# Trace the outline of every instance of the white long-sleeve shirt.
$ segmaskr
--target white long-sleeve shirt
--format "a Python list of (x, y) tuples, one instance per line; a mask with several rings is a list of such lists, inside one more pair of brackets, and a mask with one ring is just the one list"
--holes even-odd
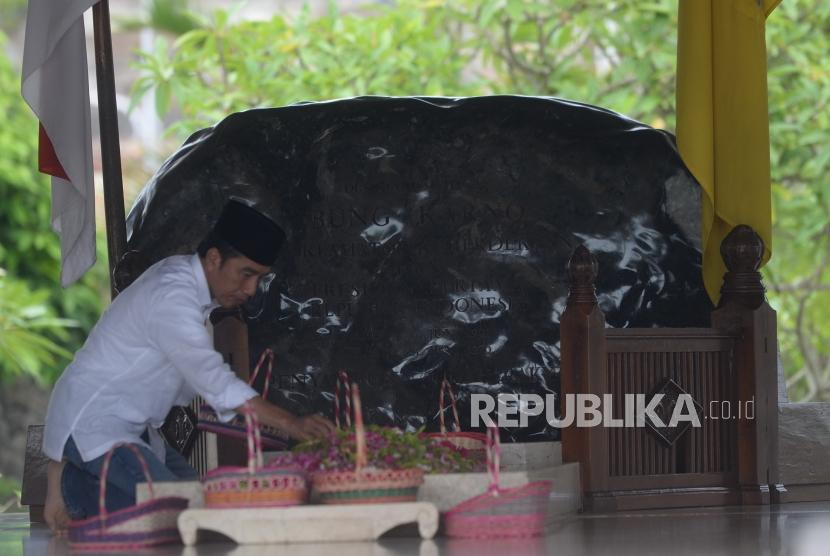
[(188, 404), (198, 393), (215, 409), (220, 419), (228, 420), (234, 415), (232, 410), (258, 394), (235, 375), (215, 349), (205, 323), (211, 310), (217, 306), (212, 300), (199, 255), (178, 255), (163, 259), (151, 267), (117, 297), (104, 313), (54, 387), (47, 413), (43, 451), (52, 460), (62, 460), (64, 446), (70, 434), (85, 462), (105, 454), (117, 442), (146, 444), (139, 438), (147, 428), (161, 425), (172, 406)]

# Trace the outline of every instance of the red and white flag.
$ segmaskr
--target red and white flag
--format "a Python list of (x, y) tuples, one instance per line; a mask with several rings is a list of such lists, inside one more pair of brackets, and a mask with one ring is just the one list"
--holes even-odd
[(61, 284), (65, 287), (79, 279), (95, 262), (95, 196), (93, 174), (89, 88), (83, 13), (98, 0), (30, 0), (27, 17), (22, 74), (22, 95), (41, 122), (39, 157), (40, 171), (52, 175), (52, 227), (60, 235), (61, 253)]

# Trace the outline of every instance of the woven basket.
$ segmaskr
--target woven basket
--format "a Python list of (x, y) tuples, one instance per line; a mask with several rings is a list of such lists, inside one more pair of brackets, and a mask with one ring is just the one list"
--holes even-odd
[(263, 467), (262, 446), (256, 414), (246, 403), (244, 409), (244, 417), (246, 424), (246, 435), (248, 442), (248, 467), (221, 467), (207, 473), (203, 479), (203, 490), (205, 506), (209, 508), (238, 508), (291, 506), (306, 503), (308, 498), (308, 483), (304, 472), (297, 467)]
[[(486, 459), (487, 434), (472, 432), (462, 432), (455, 397), (448, 379), (444, 378), (442, 382), (439, 397), (439, 411), (440, 433), (424, 433), (425, 437), (450, 444), (461, 451), (466, 458), (483, 465)], [(445, 391), (448, 395), (454, 419), (454, 432), (447, 431), (444, 414), (446, 407)]]
[[(163, 544), (180, 542), (177, 521), (179, 514), (188, 507), (188, 499), (180, 497), (154, 497), (152, 480), (146, 463), (140, 451), (132, 444), (121, 443), (114, 446), (106, 455), (103, 463), (100, 481), (99, 500), (99, 515), (82, 520), (74, 520), (70, 522), (68, 530), (68, 542), (72, 550), (99, 551), (136, 550)], [(112, 455), (116, 449), (123, 446), (128, 447), (134, 452), (140, 463), (150, 491), (151, 500), (113, 512), (107, 512), (105, 501), (108, 472)]]
[[(243, 416), (237, 415), (227, 422), (220, 421), (215, 411), (208, 404), (202, 404), (199, 410), (197, 428), (204, 431), (242, 439), (246, 439), (246, 424)], [(289, 439), (277, 429), (263, 424), (260, 433), (262, 444), (266, 449), (283, 450), (289, 446)], [(248, 381), (249, 385), (253, 385), (263, 365), (267, 359), (267, 370), (262, 393), (263, 399), (267, 399), (267, 395), (270, 386), (273, 368), (274, 355), (272, 349), (265, 349), (259, 359), (255, 368)]]
[[(349, 398), (351, 398), (351, 408), (354, 412), (356, 447), (355, 471), (320, 471), (312, 475), (313, 498), (324, 504), (356, 504), (416, 501), (418, 488), (423, 482), (423, 471), (419, 469), (410, 469), (396, 470), (367, 468), (366, 439), (358, 386), (354, 384), (349, 386), (347, 376), (342, 371), (338, 377), (338, 384), (335, 400), (339, 399), (341, 382), (346, 390), (346, 407), (350, 409)], [(339, 425), (339, 401), (336, 401), (336, 420)]]
[(487, 434), (487, 465), (491, 478), (490, 488), (485, 493), (467, 500), (448, 510), (444, 515), (445, 532), (447, 536), (461, 538), (509, 538), (538, 536), (544, 534), (549, 508), (549, 497), (552, 483), (548, 481), (533, 482), (518, 487), (505, 489), (499, 488), (499, 461), (500, 451), (498, 429), (490, 427)]
[(354, 471), (324, 472), (319, 472), (313, 475), (313, 487), (321, 503), (332, 504), (348, 504), (394, 502), (408, 502), (416, 500), (418, 487), (423, 483), (423, 471), (419, 469), (392, 470), (386, 469), (370, 469), (362, 468)]

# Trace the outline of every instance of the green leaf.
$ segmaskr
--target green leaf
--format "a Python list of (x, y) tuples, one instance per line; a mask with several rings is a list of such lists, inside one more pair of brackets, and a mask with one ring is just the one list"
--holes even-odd
[(156, 84), (155, 99), (156, 112), (159, 118), (163, 119), (169, 110), (171, 99), (172, 88), (169, 81), (163, 81)]

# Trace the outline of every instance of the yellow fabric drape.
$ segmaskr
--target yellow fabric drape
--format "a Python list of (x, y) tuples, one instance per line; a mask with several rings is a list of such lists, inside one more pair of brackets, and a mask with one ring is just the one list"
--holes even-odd
[(763, 264), (770, 258), (772, 235), (765, 29), (765, 19), (782, 0), (679, 0), (677, 91), (677, 139), (679, 151), (685, 163), (703, 188), (703, 277), (708, 294), (714, 302), (718, 301), (725, 267), (719, 252), (721, 242), (735, 225), (744, 224), (751, 225), (766, 243)]

